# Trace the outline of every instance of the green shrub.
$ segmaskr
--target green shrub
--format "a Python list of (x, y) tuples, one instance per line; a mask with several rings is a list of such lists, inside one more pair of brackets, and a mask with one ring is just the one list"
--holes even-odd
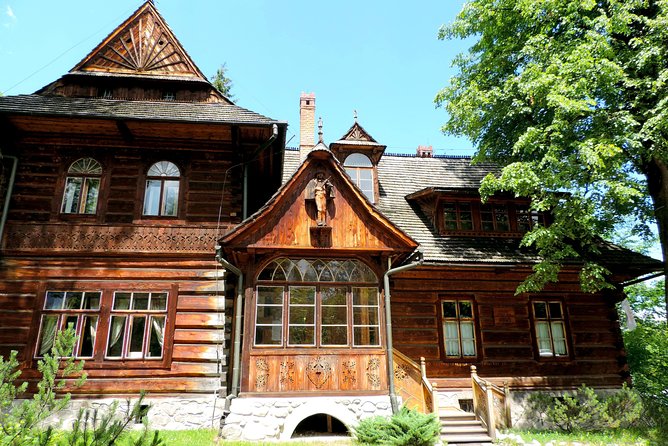
[(576, 392), (559, 397), (542, 394), (533, 394), (528, 398), (530, 416), (539, 421), (541, 426), (548, 429), (557, 428), (565, 432), (582, 431), (600, 431), (608, 429), (633, 427), (639, 425), (643, 412), (643, 406), (642, 401), (638, 393), (624, 385), (620, 391), (601, 399), (594, 390), (583, 384)]
[(439, 436), (440, 426), (435, 416), (431, 414), (423, 414), (404, 407), (390, 418), (380, 417), (374, 417), (362, 420), (355, 430), (356, 442), (363, 444), (377, 444), (399, 446), (430, 446), (435, 444)]

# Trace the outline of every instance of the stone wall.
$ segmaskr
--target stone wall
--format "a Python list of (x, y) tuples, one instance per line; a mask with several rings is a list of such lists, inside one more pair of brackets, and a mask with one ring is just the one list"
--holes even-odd
[(238, 398), (233, 400), (230, 409), (230, 413), (225, 420), (223, 430), (223, 438), (231, 440), (261, 441), (272, 440), (285, 440), (290, 439), (297, 425), (307, 417), (317, 414), (325, 414), (330, 415), (343, 423), (349, 428), (356, 426), (361, 419), (378, 415), (391, 415), (391, 409), (389, 396), (371, 396), (359, 397), (349, 396), (347, 397), (327, 397), (273, 398), (269, 397), (257, 398)]

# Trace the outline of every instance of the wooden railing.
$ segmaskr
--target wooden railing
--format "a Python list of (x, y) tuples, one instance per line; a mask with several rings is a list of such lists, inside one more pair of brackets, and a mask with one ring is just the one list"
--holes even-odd
[(403, 404), (409, 408), (417, 410), (424, 413), (438, 413), (438, 406), (436, 385), (431, 383), (427, 379), (425, 361), (422, 357), (420, 366), (408, 357), (397, 350), (393, 350), (395, 390), (402, 399)]
[(471, 373), (472, 383), (474, 412), (484, 425), (487, 430), (490, 437), (495, 441), (497, 428), (511, 428), (510, 398), (509, 391), (507, 383), (501, 388), (488, 381), (482, 380), (477, 374), (476, 366), (471, 366)]

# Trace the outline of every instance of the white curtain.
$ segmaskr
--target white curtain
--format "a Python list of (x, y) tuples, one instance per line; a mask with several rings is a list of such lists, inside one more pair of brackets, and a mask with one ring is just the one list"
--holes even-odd
[(126, 316), (112, 316), (112, 321), (110, 331), (109, 341), (109, 345), (107, 351), (108, 355), (120, 340), (124, 330)]
[(457, 322), (445, 322), (444, 326), (445, 338), (446, 356), (460, 356), (459, 331)]
[(164, 338), (164, 327), (165, 321), (164, 317), (157, 318), (152, 316), (151, 320), (151, 324), (153, 328), (154, 333), (157, 335), (157, 339), (159, 344), (161, 348), (163, 348)]
[(42, 324), (41, 339), (39, 351), (39, 356), (44, 356), (45, 354), (50, 352), (53, 347), (55, 339), (58, 316), (43, 316), (42, 320)]
[(552, 322), (551, 325), (552, 336), (554, 345), (555, 355), (564, 355), (567, 353), (565, 335), (564, 327), (562, 322)]
[(550, 339), (549, 326), (548, 322), (536, 322), (536, 328), (539, 351), (540, 355), (545, 356), (550, 356), (553, 354)]
[(475, 344), (474, 327), (472, 322), (462, 322), (460, 326), (461, 328), (461, 338), (462, 344), (463, 356), (476, 356)]

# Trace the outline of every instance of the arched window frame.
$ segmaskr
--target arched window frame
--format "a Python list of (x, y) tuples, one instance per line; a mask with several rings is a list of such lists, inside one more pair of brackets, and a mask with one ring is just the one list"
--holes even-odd
[(95, 215), (97, 211), (101, 180), (103, 172), (101, 164), (93, 158), (88, 157), (78, 159), (71, 164), (68, 169), (64, 187), (60, 210), (62, 214)]
[(254, 347), (259, 348), (375, 348), (381, 347), (381, 327), (380, 298), (377, 276), (369, 266), (358, 260), (348, 259), (299, 259), (277, 258), (262, 269), (257, 278), (254, 324)]
[(355, 151), (346, 157), (343, 165), (346, 171), (353, 181), (371, 202), (375, 204), (375, 172), (373, 164), (370, 158), (364, 154)]
[(181, 185), (181, 172), (177, 165), (169, 161), (163, 160), (155, 163), (148, 169), (146, 177), (142, 215), (150, 217), (178, 217)]

